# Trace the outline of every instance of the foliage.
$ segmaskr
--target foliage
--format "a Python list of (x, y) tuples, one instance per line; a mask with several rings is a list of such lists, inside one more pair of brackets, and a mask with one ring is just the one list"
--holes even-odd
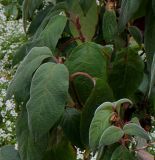
[[(13, 97), (20, 111), (18, 117), (16, 126), (18, 149), (21, 160), (45, 160), (56, 159), (61, 160), (68, 159), (72, 160), (76, 159), (77, 147), (83, 151), (83, 159), (89, 160), (94, 152), (97, 156), (97, 160), (107, 159), (108, 160), (113, 159), (117, 160), (122, 159), (137, 159), (137, 151), (153, 145), (154, 143), (148, 134), (152, 129), (152, 121), (155, 112), (154, 83), (154, 57), (155, 50), (154, 46), (155, 40), (154, 35), (155, 29), (154, 1), (138, 0), (97, 1), (89, 0), (71, 0), (44, 1), (38, 0), (24, 0), (22, 7), (23, 26), (28, 38), (27, 42), (21, 46), (14, 56), (12, 65), (20, 64), (12, 81), (9, 86), (7, 91), (6, 100)], [(145, 142), (146, 147), (138, 148), (141, 139)], [(8, 148), (2, 148), (4, 152), (8, 152)]]

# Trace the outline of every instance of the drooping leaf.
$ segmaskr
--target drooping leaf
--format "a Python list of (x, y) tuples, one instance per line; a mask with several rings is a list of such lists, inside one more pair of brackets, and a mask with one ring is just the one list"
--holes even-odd
[(144, 64), (141, 58), (136, 51), (135, 51), (131, 49), (126, 49), (124, 50), (123, 50), (119, 53), (118, 54), (114, 62), (112, 71), (111, 72), (109, 78), (109, 82), (114, 92), (114, 94), (118, 99), (126, 97), (128, 97), (134, 93), (138, 88), (143, 78), (143, 74)]
[(44, 153), (47, 147), (47, 142), (48, 138), (47, 135), (45, 135), (36, 141), (33, 139), (29, 131), (28, 124), (28, 117), (27, 112), (25, 106), (23, 106), (22, 109), (21, 113), (18, 118), (17, 121), (16, 127), (16, 131), (18, 146), (21, 160), (38, 160), (42, 160)]
[(103, 37), (105, 41), (109, 42), (113, 40), (114, 40), (114, 39), (117, 35), (118, 32), (117, 23), (116, 15), (114, 11), (107, 11), (109, 10), (105, 11), (104, 15), (103, 16), (103, 23), (102, 25)]
[(143, 41), (143, 36), (139, 28), (135, 26), (131, 26), (130, 28), (129, 26), (129, 31), (130, 33), (139, 45), (141, 45)]
[(80, 4), (83, 11), (85, 15), (86, 15), (92, 4), (94, 0), (80, 0)]
[(0, 160), (20, 160), (19, 154), (17, 150), (14, 149), (16, 148), (12, 145), (7, 145), (0, 148)]
[(95, 114), (90, 125), (89, 134), (89, 143), (90, 147), (94, 152), (96, 148), (97, 149), (99, 142), (101, 136), (105, 129), (107, 129), (110, 125), (111, 124), (110, 121), (111, 116), (114, 114), (111, 106), (111, 109), (105, 109), (103, 108), (98, 111), (100, 112), (95, 113)]
[(129, 21), (139, 8), (140, 4), (141, 4), (142, 0), (134, 1), (136, 0), (122, 0), (121, 5), (121, 9), (119, 19), (119, 30), (122, 32), (124, 30), (127, 23)]
[(29, 120), (29, 127), (34, 137), (36, 138), (40, 137), (49, 131), (61, 117), (64, 111), (65, 104), (67, 99), (68, 92), (69, 74), (67, 69), (64, 65), (60, 64), (49, 63), (45, 63), (36, 71), (32, 80), (32, 82), (30, 90), (30, 98), (27, 104), (28, 118), (29, 116), (28, 122)]
[(81, 122), (81, 126), (80, 128), (82, 141), (84, 145), (89, 146), (89, 131), (90, 125), (94, 115), (95, 111), (99, 105), (100, 106), (103, 102), (109, 101), (109, 100), (113, 101), (113, 94), (111, 89), (108, 84), (104, 80), (100, 79), (97, 79), (96, 82), (96, 84), (89, 97), (86, 102), (82, 112)]
[(99, 144), (100, 146), (109, 145), (110, 145), (117, 142), (123, 137), (124, 133), (122, 129), (118, 127), (114, 126), (111, 126), (109, 127), (105, 130), (104, 131), (101, 136)]
[(62, 119), (62, 127), (64, 131), (64, 132), (67, 137), (71, 142), (74, 145), (80, 148), (82, 148), (82, 145), (80, 135), (80, 123), (81, 113), (77, 110), (73, 108), (67, 108), (65, 111), (64, 115)]
[(134, 158), (133, 152), (132, 154), (125, 146), (120, 145), (120, 146), (116, 148), (112, 155), (111, 160), (135, 160), (135, 156)]
[(59, 15), (55, 15), (57, 16), (52, 17), (49, 21), (45, 28), (44, 29), (40, 34), (38, 38), (42, 43), (42, 45), (49, 47), (53, 52), (54, 52), (54, 51), (59, 39), (61, 38), (61, 35), (66, 25), (67, 19), (65, 16)]
[[(93, 77), (96, 77), (106, 79), (106, 58), (103, 56), (102, 51), (96, 44), (91, 42), (87, 42), (77, 47), (73, 50), (65, 64), (66, 64), (69, 70), (70, 74), (72, 74), (78, 72), (83, 72), (87, 73)], [(93, 83), (87, 78), (80, 76), (74, 80), (74, 84), (77, 92), (82, 103), (84, 103), (88, 97), (93, 87)]]
[(44, 59), (51, 57), (51, 58), (53, 57), (52, 52), (48, 49), (50, 48), (44, 47), (34, 47), (24, 59), (23, 61), (18, 68), (14, 77), (14, 78), (9, 86), (8, 90), (7, 91), (7, 99), (11, 98), (12, 95), (15, 95), (15, 98), (19, 101), (24, 101), (28, 99), (29, 95), (30, 84), (32, 77), (32, 76), (35, 71), (40, 65)]
[[(79, 22), (81, 27), (81, 31), (84, 36), (86, 40), (86, 41), (90, 41), (93, 37), (95, 33), (96, 29), (96, 27), (98, 20), (98, 12), (96, 2), (97, 1), (93, 0), (93, 1), (90, 8), (87, 13), (88, 14), (84, 15), (80, 5), (78, 1), (76, 0), (71, 0), (73, 1), (68, 3), (71, 3), (68, 8), (69, 11), (73, 13), (73, 15), (75, 15), (74, 19), (76, 19), (76, 17), (79, 17)], [(79, 33), (75, 25), (76, 24), (73, 24), (70, 20), (70, 27), (71, 33), (72, 33), (74, 37), (78, 37), (79, 35)]]
[[(115, 108), (117, 112), (119, 115), (120, 117), (121, 115), (120, 116), (121, 112), (121, 111), (123, 106), (121, 105), (126, 104), (128, 104), (128, 107), (131, 107), (133, 104), (131, 100), (124, 98), (119, 100), (113, 103), (115, 103)], [(123, 109), (124, 111), (125, 109), (126, 108)]]
[(130, 123), (126, 124), (123, 128), (124, 133), (129, 135), (138, 136), (147, 140), (149, 140), (150, 139), (146, 131), (139, 125), (135, 123)]

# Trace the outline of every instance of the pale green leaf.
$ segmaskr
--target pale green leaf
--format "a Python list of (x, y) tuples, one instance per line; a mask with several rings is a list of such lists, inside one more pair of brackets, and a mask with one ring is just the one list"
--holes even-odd
[(117, 142), (123, 137), (124, 133), (122, 129), (118, 127), (114, 126), (111, 126), (109, 127), (103, 132), (101, 137), (99, 143), (100, 146), (109, 145), (110, 145)]
[(149, 136), (145, 130), (139, 125), (135, 123), (129, 123), (127, 124), (123, 127), (123, 129), (124, 133), (129, 135), (138, 136), (147, 140), (151, 139), (149, 137)]

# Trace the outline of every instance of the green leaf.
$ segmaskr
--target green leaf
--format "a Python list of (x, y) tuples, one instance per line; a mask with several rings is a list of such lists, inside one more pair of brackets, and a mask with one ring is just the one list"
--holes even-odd
[(20, 158), (17, 149), (16, 151), (13, 145), (7, 145), (0, 148), (0, 160), (20, 160)]
[(112, 108), (110, 109), (105, 109), (103, 108), (98, 111), (100, 112), (95, 113), (95, 114), (92, 120), (89, 131), (89, 141), (90, 147), (94, 152), (97, 148), (99, 143), (100, 138), (102, 134), (105, 130), (106, 129), (110, 126), (111, 122), (110, 124), (110, 119), (113, 114), (114, 114)]
[(80, 0), (80, 4), (83, 11), (85, 15), (86, 15), (92, 4), (94, 0)]
[(23, 22), (25, 33), (26, 31), (27, 23), (27, 19), (31, 17), (32, 17), (33, 14), (36, 9), (42, 4), (42, 0), (24, 0), (23, 3), (22, 15), (23, 13), (22, 17), (23, 15)]
[(13, 95), (15, 95), (15, 98), (19, 101), (25, 101), (27, 100), (29, 96), (29, 92), (30, 84), (32, 77), (33, 74), (43, 61), (44, 59), (48, 58), (53, 57), (52, 52), (46, 47), (34, 47), (24, 59), (23, 61), (18, 68), (14, 77), (14, 78), (9, 86), (8, 91), (7, 89), (7, 94), (6, 99), (12, 98), (10, 97)]
[(111, 159), (112, 160), (135, 160), (135, 156), (134, 158), (133, 153), (130, 152), (126, 147), (121, 145), (122, 146), (117, 147), (113, 153)]
[(60, 118), (63, 114), (65, 105), (67, 98), (68, 92), (69, 74), (67, 69), (64, 65), (60, 64), (49, 63), (45, 63), (36, 71), (32, 80), (32, 82), (30, 92), (30, 98), (27, 104), (29, 127), (34, 137), (36, 138), (40, 137), (49, 131), (55, 124)]
[(139, 125), (135, 123), (129, 123), (127, 124), (123, 127), (124, 133), (129, 135), (138, 136), (147, 140), (151, 140), (150, 139), (146, 131)]
[(49, 47), (53, 52), (54, 52), (54, 51), (59, 39), (61, 38), (61, 35), (65, 27), (67, 22), (67, 18), (65, 16), (59, 15), (55, 15), (57, 16), (53, 16), (49, 21), (44, 29), (40, 34), (38, 38), (42, 43), (42, 45)]
[(112, 144), (114, 145), (105, 146), (101, 147), (98, 152), (97, 157), (97, 159), (95, 160), (111, 160), (111, 157), (113, 152), (118, 146), (118, 144)]
[[(75, 15), (74, 19), (76, 19), (76, 17), (79, 17), (79, 19), (81, 27), (81, 31), (86, 39), (86, 41), (91, 41), (94, 35), (96, 30), (96, 26), (98, 22), (98, 11), (96, 3), (96, 1), (94, 0), (93, 1), (90, 8), (87, 13), (88, 14), (84, 15), (80, 5), (78, 1), (76, 0), (72, 0), (72, 2), (68, 2), (72, 4), (70, 6), (69, 4), (68, 10), (74, 14)], [(79, 36), (79, 32), (77, 30), (76, 26), (71, 21), (70, 23), (70, 27), (71, 33), (72, 33), (74, 37), (78, 37)]]
[(18, 117), (17, 119), (16, 130), (17, 139), (19, 151), (21, 159), (22, 160), (28, 160), (26, 159), (33, 160), (42, 160), (44, 153), (47, 147), (48, 141), (47, 143), (48, 138), (47, 135), (45, 135), (36, 141), (35, 142), (31, 135), (28, 128), (28, 117), (26, 109), (25, 105), (24, 107), (23, 105), (21, 113)]
[(143, 36), (139, 28), (135, 26), (131, 26), (129, 27), (129, 31), (131, 35), (132, 37), (133, 35), (133, 37), (139, 45), (141, 45), (143, 41)]
[(31, 36), (34, 35), (34, 34), (45, 18), (51, 9), (51, 5), (48, 6), (44, 9), (38, 12), (38, 13), (35, 17), (35, 19), (34, 17), (28, 29), (27, 34)]
[[(128, 104), (130, 108), (133, 104), (132, 101), (128, 99), (124, 98), (125, 99), (121, 99), (115, 102), (114, 101), (115, 107), (115, 108), (117, 111), (117, 112), (119, 115), (120, 117), (121, 111), (121, 107), (124, 107), (121, 105), (126, 104)], [(125, 110), (125, 108), (122, 109)]]
[(80, 123), (81, 113), (77, 110), (73, 108), (67, 108), (65, 111), (64, 115), (62, 119), (62, 125), (61, 123), (64, 132), (67, 137), (71, 142), (71, 143), (79, 148), (82, 148), (82, 145), (80, 135)]
[(114, 126), (111, 126), (107, 128), (103, 133), (100, 139), (99, 145), (102, 146), (106, 145), (110, 145), (117, 142), (123, 137), (124, 133), (122, 129), (118, 127)]
[(119, 30), (122, 32), (124, 30), (127, 23), (133, 16), (139, 8), (140, 5), (142, 0), (134, 1), (136, 0), (122, 0), (121, 5), (121, 9), (119, 19)]
[(129, 48), (123, 50), (119, 53), (118, 54), (113, 64), (113, 68), (110, 74), (109, 78), (109, 82), (112, 88), (117, 99), (128, 97), (134, 93), (138, 88), (141, 82), (142, 82), (143, 76), (144, 64), (141, 58), (136, 51), (133, 50)]
[(109, 42), (113, 40), (114, 40), (114, 39), (117, 35), (118, 32), (117, 23), (116, 15), (114, 11), (107, 11), (109, 10), (105, 11), (104, 15), (103, 16), (103, 23), (102, 25), (103, 37), (105, 41)]
[[(48, 150), (43, 159), (44, 160), (76, 160), (76, 154), (75, 150), (68, 140), (64, 137), (63, 137), (57, 145), (53, 146), (51, 150), (49, 152)], [(58, 137), (59, 139), (61, 138), (59, 137)]]
[[(78, 72), (83, 72), (87, 73), (93, 77), (96, 77), (106, 79), (107, 75), (106, 74), (106, 59), (102, 53), (102, 50), (96, 44), (91, 42), (87, 42), (75, 48), (70, 55), (68, 59), (65, 63), (69, 70), (70, 74), (72, 74)], [(74, 80), (74, 84), (77, 92), (82, 103), (84, 103), (88, 97), (93, 87), (92, 81), (84, 77), (79, 76)]]
[[(113, 94), (111, 89), (108, 84), (104, 80), (100, 79), (97, 79), (96, 82), (96, 84), (89, 97), (86, 102), (82, 112), (81, 121), (81, 125), (80, 129), (81, 133), (81, 138), (84, 145), (89, 146), (89, 131), (90, 125), (94, 115), (95, 111), (99, 105), (103, 104), (102, 103), (110, 100), (113, 101)], [(103, 121), (102, 123), (104, 123)]]
[(155, 39), (153, 35), (155, 34), (155, 15), (153, 14), (153, 10), (149, 8), (148, 9), (147, 7), (148, 11), (146, 15), (145, 24), (144, 42), (145, 50), (147, 54), (146, 53), (147, 59), (147, 63), (149, 72), (151, 72), (150, 69), (151, 71), (151, 66), (153, 58), (153, 54), (155, 53), (155, 46), (153, 45), (155, 41)]
[(148, 97), (150, 97), (151, 93), (152, 90), (154, 85), (155, 79), (155, 54), (154, 54), (152, 63), (151, 68), (151, 75), (149, 88)]

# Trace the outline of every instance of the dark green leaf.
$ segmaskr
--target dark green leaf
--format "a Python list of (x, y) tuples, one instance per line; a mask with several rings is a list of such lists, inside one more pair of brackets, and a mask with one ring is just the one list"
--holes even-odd
[(114, 11), (107, 11), (109, 10), (105, 11), (105, 12), (103, 16), (103, 22), (102, 27), (104, 41), (105, 40), (108, 42), (114, 40), (114, 39), (117, 35), (118, 31), (117, 24), (116, 15)]
[(23, 16), (22, 14), (23, 17), (23, 21), (24, 29), (26, 32), (27, 23), (27, 19), (31, 17), (32, 17), (33, 14), (36, 9), (42, 4), (42, 0), (24, 0), (23, 5), (23, 11), (22, 9)]
[(111, 126), (109, 127), (105, 130), (104, 131), (102, 134), (101, 138), (100, 139), (99, 145), (102, 146), (106, 145), (110, 145), (117, 142), (123, 137), (124, 133), (122, 129), (118, 127), (114, 126)]
[[(87, 42), (77, 47), (73, 50), (65, 64), (66, 64), (71, 74), (78, 72), (83, 72), (87, 73), (93, 77), (96, 77), (106, 79), (107, 75), (106, 74), (106, 58), (103, 56), (102, 51), (96, 44), (91, 42)], [(79, 76), (81, 77), (77, 77), (74, 81), (75, 87), (82, 103), (84, 103), (88, 97), (93, 87), (93, 83), (89, 79)]]
[[(155, 40), (155, 35), (154, 37), (155, 33), (155, 14), (154, 16), (153, 11), (152, 9), (148, 9), (146, 16), (145, 23), (145, 30), (144, 39), (145, 49), (147, 54), (151, 54), (153, 55), (153, 54), (155, 51), (155, 44), (154, 46)], [(151, 60), (152, 58), (153, 56), (151, 56)], [(148, 56), (150, 55), (146, 55)]]
[(117, 148), (116, 149), (113, 153), (111, 159), (112, 160), (135, 160), (135, 156), (134, 158), (133, 153), (130, 152), (126, 147), (121, 145), (122, 146), (120, 146)]
[(8, 146), (4, 146), (0, 148), (0, 160), (20, 160), (20, 158), (17, 149), (16, 151), (13, 145), (6, 145)]
[(51, 57), (52, 59), (52, 52), (46, 47), (34, 47), (24, 59), (23, 61), (18, 68), (14, 77), (14, 78), (11, 83), (7, 91), (7, 99), (11, 98), (12, 95), (15, 95), (15, 98), (20, 101), (26, 101), (29, 96), (29, 92), (30, 84), (32, 77), (32, 76), (35, 71), (40, 65), (44, 59)]
[(34, 17), (28, 29), (27, 34), (32, 35), (30, 36), (34, 35), (34, 34), (38, 28), (41, 24), (42, 22), (45, 18), (48, 13), (51, 9), (51, 5), (49, 6), (48, 6), (43, 10), (42, 10), (39, 12), (38, 13), (35, 18)]
[(61, 141), (49, 151), (48, 150), (44, 157), (43, 160), (76, 160), (76, 153), (73, 147), (65, 137), (62, 139), (61, 140)]
[(64, 115), (62, 119), (62, 127), (64, 131), (64, 132), (67, 137), (71, 142), (71, 143), (79, 148), (82, 148), (81, 140), (80, 135), (80, 123), (81, 113), (77, 110), (73, 108), (67, 108), (65, 111)]
[(141, 58), (136, 51), (133, 50), (128, 48), (121, 51), (117, 56), (117, 57), (114, 62), (112, 71), (111, 71), (109, 79), (110, 84), (114, 92), (114, 94), (118, 99), (126, 97), (128, 97), (134, 93), (138, 88), (143, 78), (143, 74), (144, 64)]
[(149, 88), (148, 97), (150, 97), (151, 93), (152, 90), (155, 82), (155, 54), (154, 54), (152, 63), (151, 68), (151, 75)]
[(36, 71), (32, 80), (30, 92), (30, 98), (27, 104), (27, 108), (29, 117), (29, 127), (34, 137), (36, 138), (40, 137), (48, 132), (55, 124), (60, 118), (62, 116), (67, 98), (68, 93), (69, 77), (67, 68), (64, 65), (60, 64), (49, 63), (45, 63)]
[(102, 103), (110, 100), (113, 101), (113, 94), (111, 89), (108, 84), (104, 80), (98, 79), (96, 81), (96, 85), (92, 91), (89, 97), (86, 102), (82, 112), (81, 123), (81, 136), (83, 144), (86, 144), (84, 145), (89, 146), (89, 130), (92, 119), (94, 115), (94, 113), (98, 106)]
[(140, 29), (135, 26), (131, 26), (130, 28), (129, 26), (129, 31), (131, 35), (132, 37), (133, 35), (133, 37), (139, 45), (141, 45), (143, 41), (143, 36), (140, 30), (138, 30)]
[(121, 9), (119, 19), (119, 30), (122, 32), (124, 30), (127, 23), (132, 17), (136, 12), (138, 10), (142, 0), (134, 1), (136, 0), (122, 0), (121, 5)]
[(123, 129), (124, 133), (129, 135), (138, 136), (147, 140), (151, 139), (149, 137), (149, 136), (145, 130), (139, 125), (135, 123), (129, 123), (127, 124), (123, 127)]
[(152, 6), (154, 14), (155, 14), (155, 0), (152, 0)]
[(18, 118), (17, 120), (16, 129), (17, 139), (21, 160), (42, 160), (44, 153), (47, 147), (47, 135), (45, 135), (41, 138), (36, 140), (35, 142), (31, 135), (28, 128), (28, 117), (27, 112), (25, 106), (23, 106), (22, 109), (21, 113)]
[(80, 0), (80, 4), (83, 11), (85, 15), (86, 15), (91, 6), (93, 2), (94, 1), (96, 0)]

